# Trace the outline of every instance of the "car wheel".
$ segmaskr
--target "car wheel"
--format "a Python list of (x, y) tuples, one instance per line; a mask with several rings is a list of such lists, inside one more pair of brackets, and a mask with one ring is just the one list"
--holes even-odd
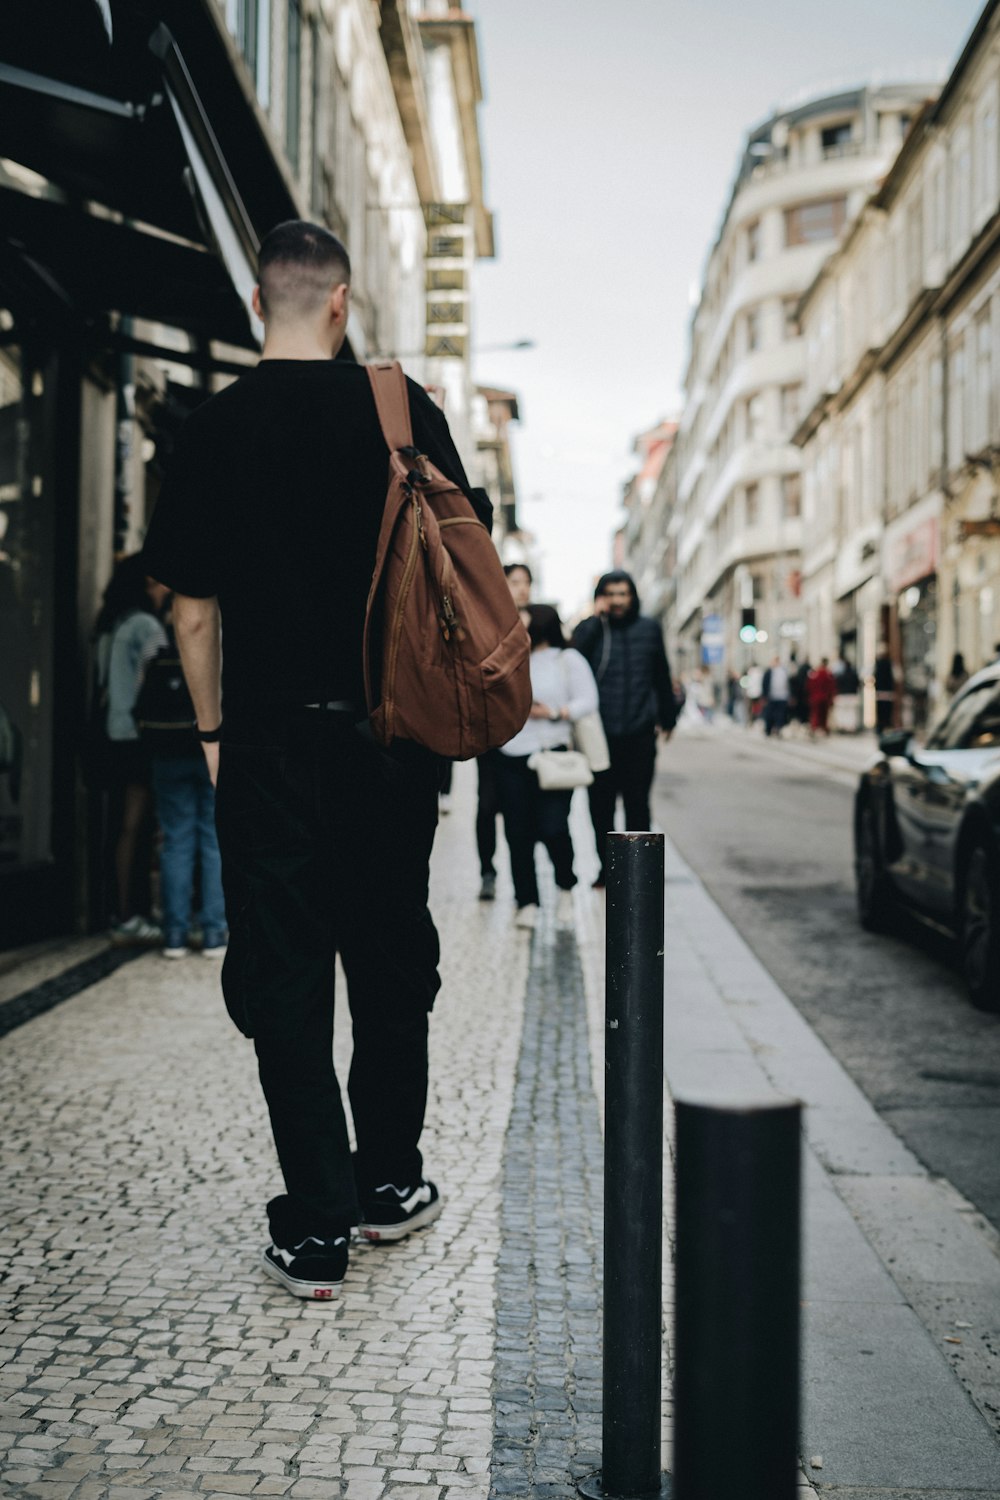
[(891, 886), (883, 865), (875, 807), (869, 799), (862, 804), (859, 814), (856, 833), (855, 866), (857, 907), (860, 923), (866, 930), (874, 932), (884, 931), (888, 927), (892, 912)]
[(977, 840), (969, 851), (963, 877), (960, 939), (962, 968), (972, 1002), (978, 1009), (989, 1011), (1000, 1009), (1000, 894), (995, 861), (985, 843)]

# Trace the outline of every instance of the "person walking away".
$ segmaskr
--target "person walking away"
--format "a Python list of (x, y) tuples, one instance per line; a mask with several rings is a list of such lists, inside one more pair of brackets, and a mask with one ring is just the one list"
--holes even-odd
[(781, 732), (788, 721), (788, 714), (790, 691), (789, 675), (779, 656), (775, 656), (763, 676), (762, 691), (764, 702), (764, 713), (765, 735), (780, 738)]
[(99, 778), (108, 799), (107, 845), (112, 862), (115, 909), (110, 935), (113, 945), (157, 944), (163, 935), (151, 917), (150, 867), (152, 858), (152, 810), (149, 757), (139, 735), (133, 713), (147, 664), (168, 640), (158, 616), (169, 592), (147, 574), (142, 555), (137, 553), (120, 560), (106, 589), (94, 631), (95, 679), (103, 764)]
[(829, 668), (828, 659), (823, 656), (819, 666), (810, 671), (806, 686), (809, 709), (809, 723), (810, 735), (815, 736), (818, 732), (829, 736), (828, 721), (829, 711), (836, 695), (837, 684), (835, 676)]
[(542, 790), (529, 761), (535, 751), (570, 748), (573, 725), (579, 717), (598, 711), (598, 689), (589, 665), (576, 650), (567, 649), (558, 612), (549, 605), (528, 605), (528, 630), (531, 646), (532, 705), (528, 722), (499, 752), (498, 777), (501, 810), (511, 858), (518, 927), (534, 927), (540, 905), (535, 862), (535, 844), (543, 842), (552, 863), (559, 896), (557, 921), (566, 921), (572, 914), (571, 890), (577, 883), (573, 865), (574, 854), (569, 825), (572, 790)]
[(609, 770), (596, 774), (590, 792), (590, 809), (600, 865), (594, 888), (605, 886), (605, 847), (607, 833), (614, 828), (617, 799), (622, 796), (627, 828), (642, 831), (651, 827), (649, 799), (655, 769), (657, 730), (668, 739), (677, 719), (677, 708), (661, 628), (655, 620), (642, 616), (634, 580), (629, 573), (617, 569), (600, 577), (594, 593), (595, 614), (578, 625), (571, 643), (589, 664), (598, 684), (600, 707), (611, 762)]
[[(481, 881), (479, 901), (494, 901), (496, 894), (496, 871), (494, 862), (497, 844), (497, 819), (500, 813), (500, 795), (498, 775), (499, 750), (495, 749), (486, 752), (477, 758), (478, 787), (476, 825), (477, 850), (480, 864)], [(504, 565), (504, 571), (513, 599), (520, 609), (526, 609), (530, 603), (533, 576), (527, 564), (517, 562)]]
[(792, 718), (803, 726), (807, 726), (809, 721), (808, 680), (812, 668), (807, 656), (800, 664), (793, 658), (789, 665), (790, 683), (789, 714)]
[(762, 668), (756, 664), (751, 664), (748, 668), (746, 674), (746, 698), (749, 705), (749, 712), (746, 719), (747, 726), (750, 727), (762, 716), (764, 703), (763, 679), (764, 675)]
[[(231, 1019), (253, 1041), (286, 1191), (267, 1204), (271, 1241), (263, 1256), (266, 1272), (299, 1298), (334, 1297), (346, 1274), (351, 1226), (373, 1241), (396, 1240), (433, 1222), (442, 1208), (437, 1187), (425, 1177), (420, 1147), (428, 1089), (428, 1016), (440, 986), (438, 937), (428, 907), (429, 861), (437, 819), (440, 759), (411, 741), (379, 746), (367, 725), (362, 647), (368, 594), (386, 496), (389, 458), (366, 370), (338, 354), (344, 344), (350, 307), (350, 260), (344, 245), (321, 226), (295, 220), (272, 229), (262, 244), (253, 302), (266, 331), (259, 365), (193, 412), (182, 427), (146, 541), (146, 566), (175, 591), (174, 625), (210, 774), (217, 779), (217, 821), (230, 940), (221, 978)], [(407, 385), (414, 445), (465, 492), (488, 530), (493, 512), (485, 493), (471, 491), (443, 415), (412, 380)], [(332, 1050), (335, 957), (339, 953), (347, 977), (354, 1055), (346, 1085), (358, 1148), (353, 1161)]]
[(960, 651), (953, 654), (951, 668), (945, 683), (946, 692), (950, 698), (955, 695), (968, 680), (970, 675), (964, 663), (964, 656)]
[(202, 750), (193, 728), (194, 710), (185, 680), (169, 617), (164, 620), (168, 641), (148, 665), (136, 703), (135, 716), (142, 741), (150, 757), (154, 801), (161, 832), (160, 875), (164, 939), (163, 956), (171, 961), (187, 957), (197, 873), (200, 898), (196, 924), (201, 933), (201, 955), (210, 959), (221, 958), (226, 952), (227, 936), (220, 856), (215, 825), (215, 793)]
[(876, 726), (879, 733), (891, 728), (894, 722), (896, 693), (895, 674), (887, 643), (882, 642), (878, 649), (873, 671), (873, 680), (876, 704)]

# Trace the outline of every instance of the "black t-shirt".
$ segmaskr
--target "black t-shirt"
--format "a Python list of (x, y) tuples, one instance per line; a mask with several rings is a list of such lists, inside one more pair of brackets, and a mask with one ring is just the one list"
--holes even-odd
[[(143, 549), (148, 574), (182, 595), (219, 598), (223, 624), (223, 684), (226, 710), (257, 710), (264, 704), (349, 700), (363, 704), (362, 630), (388, 479), (388, 455), (364, 367), (347, 361), (264, 360), (241, 379), (194, 411), (181, 429)], [(493, 516), (485, 493), (471, 490), (444, 416), (420, 387), (409, 381), (414, 443), (469, 496), (487, 525)]]

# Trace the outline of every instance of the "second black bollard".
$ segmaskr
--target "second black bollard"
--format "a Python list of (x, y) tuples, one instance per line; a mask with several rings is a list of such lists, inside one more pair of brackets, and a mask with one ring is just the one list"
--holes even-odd
[(677, 1101), (677, 1143), (676, 1307), (673, 1474), (676, 1500), (717, 1500), (725, 1494), (739, 1494), (741, 1500), (795, 1500), (798, 1486), (800, 1185), (801, 1106), (796, 1102), (717, 1106)]
[(645, 832), (609, 833), (607, 845), (607, 945), (605, 1042), (605, 1156), (602, 1474), (579, 1485), (581, 1495), (609, 1500), (637, 1500), (669, 1493), (661, 1474), (663, 1046), (664, 836)]

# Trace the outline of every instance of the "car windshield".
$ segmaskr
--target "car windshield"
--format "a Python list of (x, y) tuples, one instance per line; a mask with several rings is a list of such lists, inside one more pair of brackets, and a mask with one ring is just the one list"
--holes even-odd
[(952, 704), (945, 717), (932, 732), (927, 741), (927, 748), (941, 750), (993, 748), (1000, 745), (1000, 681), (992, 680), (974, 687), (957, 698)]

